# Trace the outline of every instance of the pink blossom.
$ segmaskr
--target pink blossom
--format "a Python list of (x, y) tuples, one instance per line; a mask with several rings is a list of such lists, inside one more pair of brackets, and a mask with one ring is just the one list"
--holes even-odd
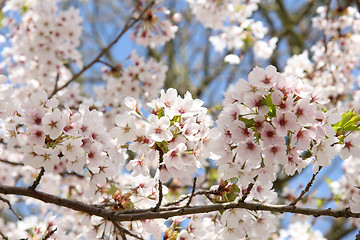
[(45, 133), (49, 135), (51, 139), (55, 139), (60, 136), (63, 130), (63, 129), (66, 125), (66, 123), (62, 116), (62, 114), (59, 109), (55, 109), (54, 111), (46, 114), (45, 115), (42, 119), (43, 128)]
[(277, 110), (276, 115), (276, 117), (273, 122), (277, 132), (280, 136), (286, 136), (289, 130), (290, 131), (295, 131), (298, 126), (296, 119), (296, 115), (295, 114), (291, 112), (281, 113), (281, 112)]

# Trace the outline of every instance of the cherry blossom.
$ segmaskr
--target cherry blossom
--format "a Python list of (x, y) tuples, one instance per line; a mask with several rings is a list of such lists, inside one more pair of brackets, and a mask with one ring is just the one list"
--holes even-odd
[[(105, 55), (117, 40), (109, 45), (94, 59), (83, 66), (80, 51), (83, 12), (72, 6), (51, 0), (39, 1), (10, 0), (3, 4), (3, 24), (8, 27), (8, 45), (1, 50), (4, 58), (0, 64), (0, 70), (8, 74), (10, 79), (0, 74), (0, 211), (4, 211), (36, 206), (37, 215), (25, 216), (23, 221), (5, 221), (0, 217), (0, 234), (3, 238), (106, 239), (130, 238), (141, 239), (324, 239), (323, 235), (311, 227), (311, 217), (294, 214), (289, 221), (288, 229), (279, 230), (281, 215), (272, 212), (306, 212), (311, 215), (354, 216), (348, 222), (351, 227), (360, 227), (360, 221), (354, 214), (359, 212), (360, 187), (358, 91), (359, 83), (356, 71), (359, 64), (360, 15), (354, 7), (319, 7), (312, 21), (314, 27), (321, 30), (323, 37), (307, 52), (292, 56), (288, 60), (283, 74), (274, 66), (254, 67), (245, 79), (239, 79), (226, 90), (222, 104), (210, 106), (210, 101), (196, 98), (208, 93), (195, 84), (186, 92), (187, 85), (181, 86), (182, 96), (169, 84), (172, 71), (178, 67), (171, 59), (159, 60), (171, 44), (177, 44), (176, 40), (162, 47), (167, 42), (182, 34), (182, 20), (191, 17), (166, 8), (163, 1), (142, 0), (134, 2), (136, 6), (118, 38), (129, 30), (135, 43), (149, 48), (132, 52), (120, 62)], [(252, 16), (260, 5), (260, 1), (227, 0), (223, 1), (201, 0), (187, 0), (196, 21), (212, 31), (208, 40), (214, 48), (210, 55), (227, 50), (224, 66), (237, 68), (228, 64), (245, 64), (247, 48), (253, 48), (256, 65), (269, 58), (276, 47), (277, 37), (267, 36), (268, 28)], [(335, 162), (341, 162), (344, 174), (338, 179), (325, 178), (333, 194), (328, 198), (318, 198), (317, 191), (309, 191), (318, 173)], [(101, 83), (94, 87), (94, 96), (84, 96), (79, 83), (72, 82), (89, 76), (81, 74), (95, 64), (103, 64)], [(282, 188), (282, 180), (301, 174), (307, 168), (312, 168), (312, 179), (297, 189)], [(8, 193), (20, 189), (22, 197)], [(38, 205), (38, 200), (55, 203)], [(141, 56), (145, 52), (154, 59)], [(116, 220), (120, 216), (127, 220)]]

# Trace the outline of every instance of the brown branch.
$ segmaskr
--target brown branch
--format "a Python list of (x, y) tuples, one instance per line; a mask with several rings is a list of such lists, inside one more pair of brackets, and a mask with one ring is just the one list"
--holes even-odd
[[(84, 175), (81, 175), (75, 172), (67, 172), (66, 170), (60, 173), (59, 174), (59, 175), (64, 177), (65, 176), (75, 176), (79, 178), (84, 178)], [(15, 166), (24, 166), (24, 164), (20, 162), (15, 162), (2, 159), (0, 159), (0, 162), (4, 162), (3, 163)]]
[(0, 231), (0, 236), (1, 236), (3, 240), (9, 240), (9, 238), (4, 234)]
[(23, 163), (10, 161), (4, 159), (0, 159), (0, 163), (1, 162), (15, 166), (24, 166), (24, 164)]
[[(254, 183), (250, 183), (247, 188), (246, 192), (245, 193), (239, 201), (240, 202), (244, 202), (250, 193), (254, 185)], [(254, 178), (254, 182), (257, 180), (258, 176), (255, 176)]]
[(60, 73), (59, 72), (56, 76), (54, 88), (54, 92), (57, 92), (58, 90), (58, 82), (60, 77)]
[(0, 10), (1, 12), (7, 0), (1, 0), (0, 3)]
[[(158, 187), (159, 197), (158, 201), (156, 205), (153, 209), (153, 211), (156, 211), (160, 208), (162, 201), (163, 198), (162, 183), (160, 179), (158, 181)], [(156, 150), (160, 151), (159, 152), (159, 171), (160, 171), (162, 167), (164, 151), (162, 149), (159, 145), (156, 145)]]
[(140, 15), (136, 18), (134, 18), (130, 17), (126, 23), (123, 29), (117, 37), (109, 44), (104, 48), (102, 50), (91, 62), (86, 65), (76, 74), (62, 86), (57, 88), (58, 89), (54, 89), (53, 93), (49, 96), (49, 98), (53, 97), (57, 92), (63, 89), (85, 72), (88, 69), (98, 62), (101, 57), (116, 43), (117, 43), (120, 38), (143, 17), (146, 12), (154, 5), (155, 1), (153, 0), (144, 8)]
[(315, 179), (315, 178), (320, 171), (322, 167), (323, 166), (320, 166), (318, 171), (315, 173), (313, 175), (311, 179), (306, 186), (305, 189), (303, 189), (301, 193), (295, 200), (290, 203), (290, 206), (295, 206), (303, 197), (310, 189), (310, 188), (312, 185)]
[[(203, 190), (194, 193), (193, 196), (201, 195), (205, 195), (211, 202), (212, 200), (209, 196), (210, 194), (217, 195), (221, 195), (222, 193), (220, 191), (216, 190)], [(180, 198), (175, 201), (165, 204), (164, 203), (164, 207), (169, 207), (169, 206), (178, 204), (191, 197), (192, 194), (186, 194), (188, 195), (184, 195)]]
[(186, 207), (190, 206), (191, 201), (194, 195), (196, 186), (196, 182), (197, 178), (195, 176), (193, 180), (193, 185), (191, 194), (188, 201), (186, 205)]
[(59, 206), (65, 207), (91, 215), (95, 215), (111, 221), (115, 221), (119, 222), (124, 221), (133, 221), (151, 219), (158, 219), (160, 218), (167, 219), (171, 217), (220, 211), (239, 208), (254, 211), (267, 211), (281, 213), (285, 212), (305, 215), (317, 217), (324, 216), (328, 216), (336, 218), (342, 217), (345, 218), (360, 218), (360, 213), (352, 213), (349, 208), (340, 210), (324, 209), (305, 208), (285, 205), (269, 205), (257, 203), (248, 203), (244, 202), (207, 205), (199, 206), (159, 208), (157, 212), (153, 212), (153, 208), (117, 212), (95, 207), (79, 201), (67, 199), (35, 190), (33, 191), (25, 187), (17, 187), (0, 185), (0, 193), (7, 195), (16, 195), (27, 196), (41, 201), (47, 203), (52, 203)]
[(43, 168), (42, 166), (39, 174), (36, 179), (33, 183), (29, 188), (29, 189), (34, 191), (39, 184), (41, 179), (45, 172), (44, 166)]
[(126, 229), (121, 226), (118, 222), (114, 221), (112, 221), (113, 225), (119, 230), (121, 234), (126, 234), (140, 240), (144, 240), (143, 238), (136, 235), (132, 233)]
[(0, 201), (1, 201), (5, 202), (8, 206), (9, 208), (12, 212), (18, 219), (19, 220), (21, 221), (22, 220), (21, 216), (16, 213), (12, 207), (12, 206), (9, 200), (4, 198), (0, 196)]
[(53, 235), (57, 230), (57, 228), (56, 228), (53, 230), (48, 232), (45, 236), (40, 239), (42, 240), (46, 240), (50, 238), (52, 234)]

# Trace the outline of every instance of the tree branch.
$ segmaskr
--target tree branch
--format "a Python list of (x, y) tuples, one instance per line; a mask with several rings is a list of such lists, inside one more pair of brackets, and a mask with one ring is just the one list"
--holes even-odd
[(53, 235), (57, 230), (57, 228), (53, 229), (55, 230), (50, 231), (42, 238), (40, 239), (42, 240), (46, 240), (50, 238), (52, 234)]
[(24, 164), (20, 162), (16, 162), (10, 161), (4, 159), (0, 159), (0, 162), (8, 164), (15, 166), (24, 166)]
[[(169, 206), (178, 204), (191, 197), (191, 195), (195, 196), (200, 195), (205, 195), (207, 198), (210, 194), (217, 195), (221, 195), (222, 193), (220, 191), (216, 190), (204, 190), (196, 192), (193, 194), (188, 194), (184, 195), (175, 201), (165, 204), (164, 205), (165, 207), (169, 207)], [(211, 201), (211, 197), (209, 200)]]
[(221, 210), (236, 209), (236, 208), (245, 209), (253, 211), (267, 211), (281, 213), (285, 212), (305, 215), (317, 217), (324, 216), (328, 216), (336, 218), (342, 217), (345, 218), (360, 218), (360, 213), (352, 213), (349, 208), (340, 210), (324, 209), (315, 209), (284, 205), (271, 205), (255, 203), (249, 203), (243, 202), (206, 205), (201, 206), (177, 207), (159, 208), (157, 212), (153, 212), (153, 208), (145, 209), (126, 210), (119, 212), (109, 210), (92, 206), (82, 202), (63, 198), (35, 190), (33, 191), (25, 187), (17, 187), (0, 185), (0, 193), (7, 195), (16, 195), (27, 196), (41, 201), (47, 203), (52, 203), (60, 206), (65, 207), (91, 215), (95, 215), (111, 221), (115, 221), (119, 222), (124, 221), (133, 221), (151, 219), (157, 219), (161, 218), (165, 219), (176, 216), (214, 212)]
[(197, 178), (195, 176), (193, 180), (193, 185), (191, 194), (188, 201), (186, 205), (186, 207), (190, 206), (191, 201), (194, 195), (196, 186), (196, 182)]
[(239, 201), (242, 202), (244, 202), (250, 193), (254, 185), (254, 183), (255, 181), (256, 183), (256, 181), (258, 177), (258, 175), (254, 177), (254, 181), (253, 183), (251, 183), (249, 184), (245, 193)]
[(121, 235), (126, 234), (140, 240), (144, 240), (143, 238), (136, 235), (132, 233), (126, 229), (121, 226), (118, 222), (114, 221), (112, 221), (113, 225), (123, 234)]
[(318, 171), (315, 173), (313, 175), (311, 179), (306, 186), (304, 190), (302, 190), (301, 194), (293, 201), (290, 203), (290, 206), (295, 206), (303, 197), (310, 189), (310, 188), (312, 185), (315, 179), (315, 178), (320, 171), (322, 167), (323, 166), (320, 166)]
[[(153, 209), (153, 211), (157, 211), (160, 207), (162, 202), (163, 197), (162, 184), (161, 180), (159, 178), (158, 180), (158, 191), (159, 196), (158, 203), (156, 205)], [(159, 145), (156, 145), (156, 150), (160, 151), (159, 152), (159, 171), (160, 171), (162, 167), (164, 151), (162, 149)]]
[(36, 179), (33, 183), (29, 188), (29, 189), (34, 191), (39, 184), (41, 179), (45, 172), (45, 171), (44, 167), (42, 167), (39, 174)]
[(120, 34), (106, 47), (102, 49), (102, 50), (91, 62), (86, 65), (76, 74), (62, 86), (55, 89), (54, 89), (53, 93), (49, 96), (49, 98), (53, 97), (57, 92), (63, 89), (85, 72), (88, 69), (98, 62), (101, 57), (121, 38), (124, 34), (140, 20), (147, 11), (149, 9), (154, 5), (155, 1), (153, 0), (144, 8), (140, 15), (136, 18), (129, 18)]
[(9, 240), (7, 236), (5, 235), (0, 231), (0, 236), (1, 236), (3, 240)]
[(0, 201), (1, 201), (5, 202), (8, 206), (9, 208), (18, 219), (19, 220), (21, 221), (22, 220), (21, 216), (16, 213), (12, 207), (12, 206), (9, 200), (4, 198), (0, 196)]

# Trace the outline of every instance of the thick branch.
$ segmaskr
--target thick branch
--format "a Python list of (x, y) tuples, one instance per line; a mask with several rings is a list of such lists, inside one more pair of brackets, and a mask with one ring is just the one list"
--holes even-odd
[(322, 216), (328, 216), (337, 218), (341, 217), (348, 218), (352, 217), (355, 218), (360, 218), (360, 213), (354, 213), (348, 208), (342, 210), (322, 209), (303, 208), (294, 206), (282, 205), (270, 205), (255, 203), (248, 203), (244, 202), (232, 203), (218, 204), (199, 206), (179, 207), (159, 208), (157, 212), (154, 212), (152, 208), (147, 209), (131, 210), (118, 212), (92, 206), (79, 201), (66, 199), (42, 192), (29, 190), (29, 188), (8, 186), (0, 185), (0, 193), (5, 194), (19, 195), (31, 197), (47, 203), (51, 203), (85, 213), (102, 217), (105, 219), (112, 221), (130, 221), (165, 218), (164, 219), (176, 216), (214, 212), (221, 210), (236, 209), (236, 208), (247, 209), (253, 211), (260, 211), (258, 210), (282, 213), (286, 212), (291, 213), (306, 215), (317, 217)]

